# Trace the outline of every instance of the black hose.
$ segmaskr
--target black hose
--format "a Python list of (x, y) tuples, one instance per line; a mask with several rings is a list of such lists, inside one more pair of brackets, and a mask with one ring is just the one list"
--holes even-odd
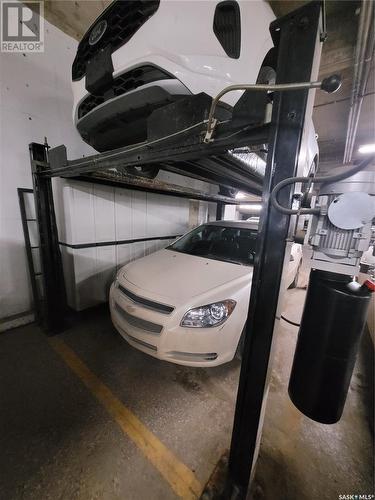
[(298, 327), (301, 325), (298, 323), (296, 323), (288, 319), (282, 315), (280, 316), (281, 318), (282, 319), (288, 323), (294, 326)]
[(271, 204), (279, 211), (287, 215), (302, 214), (320, 214), (320, 208), (312, 208), (292, 209), (282, 206), (277, 199), (279, 191), (284, 187), (290, 184), (294, 184), (299, 182), (304, 183), (311, 181), (312, 183), (330, 183), (337, 182), (346, 178), (354, 175), (365, 168), (374, 160), (375, 156), (371, 155), (355, 166), (349, 169), (342, 171), (341, 168), (339, 173), (335, 174), (314, 177), (312, 181), (310, 177), (293, 177), (285, 179), (277, 184), (272, 191), (270, 197)]

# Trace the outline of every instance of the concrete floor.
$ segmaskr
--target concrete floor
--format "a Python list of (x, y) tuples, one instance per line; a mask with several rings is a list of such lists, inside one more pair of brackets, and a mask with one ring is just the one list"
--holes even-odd
[[(351, 382), (347, 400), (341, 420), (335, 425), (324, 425), (317, 423), (302, 415), (293, 405), (287, 395), (287, 389), (297, 336), (298, 328), (282, 321), (276, 339), (275, 354), (259, 458), (252, 493), (254, 500), (266, 499), (291, 500), (297, 499), (326, 500), (338, 499), (340, 494), (374, 495), (373, 401), (374, 379), (374, 348), (368, 332), (364, 336)], [(301, 317), (305, 295), (305, 291), (300, 289), (288, 290), (283, 315), (289, 319), (298, 323)]]
[[(38, 328), (31, 325), (0, 335), (0, 499), (96, 499), (115, 500), (171, 499), (177, 496), (160, 474), (52, 348)], [(203, 486), (221, 455), (229, 446), (240, 363), (236, 360), (224, 366), (210, 369), (192, 369), (158, 361), (129, 347), (112, 328), (107, 311), (99, 310), (85, 315), (80, 322), (60, 336), (98, 378), (192, 471)], [(365, 371), (370, 361), (361, 355), (357, 364), (343, 418), (337, 425), (325, 426), (313, 422), (299, 413), (290, 403), (286, 391), (297, 329), (282, 321), (277, 339), (275, 360), (259, 460), (252, 491), (253, 499), (316, 500), (337, 499), (339, 494), (373, 494), (373, 457), (370, 408), (371, 375)], [(284, 315), (298, 321), (305, 291), (298, 289), (288, 291)], [(372, 346), (367, 344), (363, 350), (373, 354)]]

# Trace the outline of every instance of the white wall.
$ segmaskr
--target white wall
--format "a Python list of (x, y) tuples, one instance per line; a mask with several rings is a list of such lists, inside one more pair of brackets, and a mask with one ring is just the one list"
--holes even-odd
[[(17, 193), (17, 187), (32, 188), (28, 147), (29, 142), (43, 142), (46, 135), (50, 146), (67, 145), (68, 158), (77, 158), (94, 152), (80, 138), (73, 125), (71, 116), (72, 100), (70, 83), (71, 65), (76, 52), (77, 42), (45, 21), (45, 52), (38, 54), (0, 53), (0, 320), (27, 312), (32, 308), (32, 298)], [(71, 244), (177, 234), (188, 228), (190, 203), (186, 200), (102, 187), (62, 180), (58, 180), (54, 182), (55, 202), (58, 216), (59, 238), (61, 242)], [(69, 299), (72, 306), (79, 309), (106, 299), (108, 282), (119, 265), (167, 244), (167, 242), (159, 242), (100, 247), (81, 250), (74, 250), (64, 247), (63, 256)], [(216, 193), (217, 188), (201, 182), (168, 173), (161, 172), (160, 179)], [(198, 222), (214, 218), (215, 205), (200, 202), (197, 215), (189, 219)], [(35, 226), (30, 228), (35, 239)], [(29, 214), (32, 218), (32, 199)]]
[(88, 153), (91, 149), (83, 143), (73, 127), (71, 117), (72, 102), (70, 84), (71, 65), (78, 43), (45, 21), (45, 53), (35, 54), (0, 53), (0, 284), (0, 319), (30, 310), (32, 302), (17, 193), (17, 187), (32, 188), (28, 147), (29, 142), (43, 142), (46, 135), (51, 146), (66, 143), (72, 156), (78, 157)]

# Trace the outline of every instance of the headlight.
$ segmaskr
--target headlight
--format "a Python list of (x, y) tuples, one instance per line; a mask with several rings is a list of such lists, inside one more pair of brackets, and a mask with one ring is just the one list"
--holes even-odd
[(186, 312), (179, 326), (197, 328), (206, 328), (220, 325), (228, 318), (234, 309), (236, 302), (233, 300), (227, 300), (218, 302), (192, 309)]

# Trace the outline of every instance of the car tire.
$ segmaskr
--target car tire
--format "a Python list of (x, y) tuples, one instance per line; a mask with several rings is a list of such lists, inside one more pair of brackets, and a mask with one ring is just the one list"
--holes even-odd
[(220, 195), (232, 198), (236, 198), (235, 197), (238, 192), (239, 191), (235, 188), (231, 188), (224, 186), (219, 186), (219, 193)]
[(271, 48), (264, 59), (258, 75), (256, 83), (261, 84), (275, 84), (276, 80), (277, 56), (275, 48)]
[(153, 179), (157, 176), (159, 172), (159, 168), (154, 166), (135, 166), (133, 167), (117, 167), (117, 170), (121, 173), (125, 174), (126, 175), (130, 175), (144, 178)]

